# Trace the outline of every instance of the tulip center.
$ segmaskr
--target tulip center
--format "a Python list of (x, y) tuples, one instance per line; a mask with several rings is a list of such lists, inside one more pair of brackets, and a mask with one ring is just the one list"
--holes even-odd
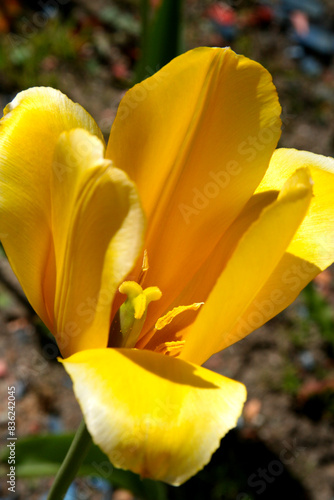
[(131, 348), (135, 346), (145, 321), (147, 313), (147, 309), (150, 302), (161, 299), (162, 293), (158, 287), (154, 286), (143, 289), (137, 282), (131, 281), (124, 281), (119, 288), (120, 293), (127, 295), (127, 298), (120, 308), (119, 313), (120, 329), (122, 337), (122, 346), (124, 347)]
[[(113, 341), (108, 345), (111, 347), (135, 348), (143, 349), (148, 348), (149, 343), (154, 335), (169, 326), (176, 317), (188, 311), (197, 311), (203, 304), (203, 302), (195, 303), (188, 305), (175, 307), (162, 316), (156, 321), (155, 325), (142, 335), (141, 334), (146, 319), (148, 306), (151, 302), (161, 299), (162, 294), (159, 288), (155, 286), (148, 287), (145, 289), (141, 288), (149, 267), (147, 253), (145, 250), (143, 260), (142, 269), (137, 282), (133, 281), (126, 281), (121, 284), (119, 288), (120, 293), (127, 295), (126, 299), (117, 312), (111, 326), (109, 339)], [(167, 328), (167, 337), (160, 336), (162, 342), (158, 342), (153, 348), (153, 350), (165, 355), (178, 356), (182, 350), (185, 340), (177, 338), (170, 340)]]

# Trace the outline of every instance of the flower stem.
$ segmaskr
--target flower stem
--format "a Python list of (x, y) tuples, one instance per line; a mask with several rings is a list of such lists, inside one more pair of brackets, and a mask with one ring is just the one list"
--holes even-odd
[(50, 490), (47, 500), (61, 500), (63, 499), (79, 468), (88, 451), (92, 441), (92, 439), (86, 427), (84, 420), (83, 419), (77, 431), (65, 458), (55, 478), (55, 480)]

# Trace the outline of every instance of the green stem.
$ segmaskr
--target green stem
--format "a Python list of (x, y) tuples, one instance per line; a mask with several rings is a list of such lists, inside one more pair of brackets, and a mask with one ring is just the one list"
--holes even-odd
[(87, 429), (84, 421), (82, 421), (76, 433), (71, 445), (65, 458), (55, 478), (55, 480), (48, 495), (47, 500), (61, 500), (63, 499), (81, 464), (87, 453), (92, 442), (92, 439)]
[(140, 6), (141, 18), (141, 49), (143, 54), (147, 54), (146, 53), (148, 49), (148, 38), (149, 26), (150, 10), (150, 5), (149, 0), (141, 0)]
[(183, 0), (161, 0), (160, 5), (155, 9), (151, 8), (149, 0), (141, 0), (141, 15), (142, 23), (141, 44), (142, 54), (135, 71), (135, 84), (150, 76), (178, 55), (183, 52), (184, 48), (183, 39)]

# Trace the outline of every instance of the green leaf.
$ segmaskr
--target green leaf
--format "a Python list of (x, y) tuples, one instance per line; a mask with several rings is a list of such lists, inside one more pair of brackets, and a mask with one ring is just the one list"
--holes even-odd
[[(74, 434), (64, 434), (62, 435), (48, 435), (34, 436), (20, 439), (16, 443), (15, 449), (16, 461), (16, 476), (19, 478), (55, 476), (69, 448), (74, 437)], [(131, 491), (139, 498), (143, 500), (167, 500), (166, 489), (165, 484), (145, 479), (143, 481), (139, 476), (131, 472), (114, 468), (105, 454), (96, 445), (92, 445), (79, 470), (79, 475), (84, 476), (92, 475), (101, 477), (111, 482), (114, 487), (123, 488)], [(5, 447), (0, 452), (1, 476), (5, 475), (7, 471), (3, 465), (6, 465), (9, 454), (9, 448)]]

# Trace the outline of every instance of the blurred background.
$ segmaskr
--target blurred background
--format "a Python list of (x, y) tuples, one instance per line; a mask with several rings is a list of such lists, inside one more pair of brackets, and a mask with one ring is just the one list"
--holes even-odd
[[(85, 475), (75, 481), (65, 499), (130, 500), (134, 498), (231, 500), (280, 499), (287, 495), (296, 500), (334, 500), (334, 304), (333, 271), (329, 269), (321, 274), (286, 311), (236, 345), (210, 359), (207, 364), (209, 368), (246, 383), (249, 397), (237, 429), (229, 433), (206, 468), (180, 488), (157, 486), (148, 481), (141, 483), (137, 477), (115, 471), (95, 449), (86, 461)], [(93, 116), (107, 138), (121, 98), (134, 81), (144, 77), (140, 64), (141, 50), (141, 8), (139, 0), (38, 0), (2, 0), (0, 7), (0, 104), (2, 108), (20, 91), (29, 87), (43, 85), (56, 87), (86, 108)], [(280, 145), (334, 156), (334, 2), (330, 0), (285, 0), (212, 2), (208, 0), (185, 0), (183, 6), (181, 51), (198, 46), (226, 46), (263, 64), (272, 74), (283, 110), (283, 131)], [(0, 500), (21, 499), (43, 500), (70, 440), (69, 433), (76, 429), (81, 419), (80, 411), (72, 392), (71, 384), (62, 367), (55, 360), (57, 349), (27, 303), (2, 253), (0, 260), (0, 431), (3, 445), (7, 436), (7, 386), (16, 385), (16, 425), (18, 438), (30, 437), (17, 451), (17, 493), (9, 495), (6, 482), (6, 453), (0, 454)], [(161, 6), (159, 0), (151, 0), (150, 7), (155, 13)], [(160, 65), (146, 65), (147, 73), (154, 73)], [(166, 34), (166, 47), (173, 43), (174, 38)]]

